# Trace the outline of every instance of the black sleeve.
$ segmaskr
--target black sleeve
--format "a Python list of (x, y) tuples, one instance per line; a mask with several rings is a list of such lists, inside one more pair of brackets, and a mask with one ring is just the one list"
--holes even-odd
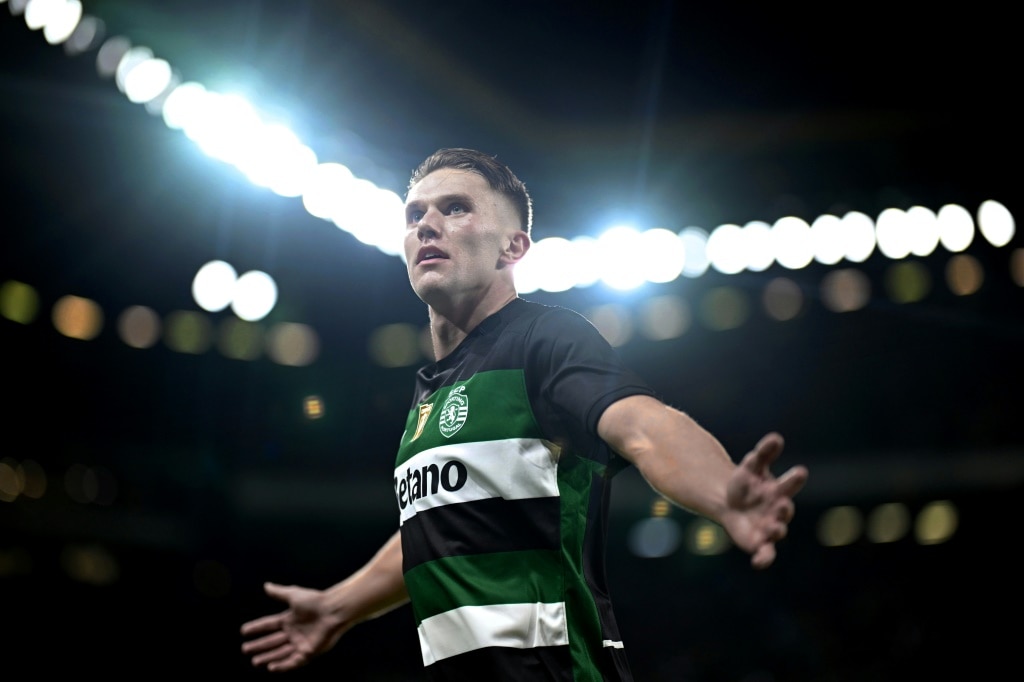
[(529, 390), (543, 410), (551, 410), (571, 433), (591, 438), (597, 438), (597, 424), (604, 410), (619, 399), (636, 394), (655, 395), (649, 385), (624, 365), (618, 353), (582, 315), (563, 308), (553, 308), (537, 317), (526, 337), (527, 359), (526, 378)]

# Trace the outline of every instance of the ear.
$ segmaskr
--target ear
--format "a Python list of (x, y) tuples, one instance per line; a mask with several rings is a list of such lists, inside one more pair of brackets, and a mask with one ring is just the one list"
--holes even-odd
[(525, 231), (517, 230), (510, 238), (501, 256), (500, 260), (503, 264), (512, 265), (518, 262), (528, 251), (532, 243), (530, 237)]

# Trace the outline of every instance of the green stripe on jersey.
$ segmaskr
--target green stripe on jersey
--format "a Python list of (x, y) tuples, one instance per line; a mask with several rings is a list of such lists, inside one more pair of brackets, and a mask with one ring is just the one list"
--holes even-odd
[(396, 462), (396, 467), (421, 451), (454, 443), (488, 441), (509, 438), (544, 438), (533, 414), (526, 389), (523, 371), (516, 369), (479, 372), (468, 380), (443, 387), (421, 403), (431, 405), (429, 415), (419, 429), (420, 405), (410, 411)]
[(521, 551), (447, 557), (414, 567), (404, 575), (408, 593), (417, 595), (413, 605), (417, 627), (425, 618), (464, 606), (512, 603), (562, 602), (563, 598), (563, 586), (560, 580), (552, 580), (552, 576), (561, 576), (562, 568), (557, 552), (548, 550)]
[(564, 564), (564, 570), (572, 573), (563, 577), (568, 588), (562, 598), (565, 600), (570, 649), (574, 667), (574, 680), (601, 680), (602, 676), (593, 663), (601, 654), (603, 635), (599, 611), (583, 572), (584, 545), (587, 529), (587, 513), (594, 476), (604, 476), (607, 466), (564, 452), (559, 469), (559, 487), (562, 500), (561, 537), (562, 552), (570, 559)]

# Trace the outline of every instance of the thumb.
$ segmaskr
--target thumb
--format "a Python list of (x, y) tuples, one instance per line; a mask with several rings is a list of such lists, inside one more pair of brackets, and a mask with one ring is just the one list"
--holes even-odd
[(264, 582), (264, 590), (267, 595), (275, 599), (288, 602), (288, 597), (293, 589), (293, 587), (285, 586), (270, 582)]

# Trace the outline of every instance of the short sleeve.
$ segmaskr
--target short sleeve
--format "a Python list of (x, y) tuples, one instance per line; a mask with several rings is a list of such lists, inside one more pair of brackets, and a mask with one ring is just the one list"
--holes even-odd
[(596, 437), (598, 420), (606, 408), (621, 398), (636, 394), (653, 395), (653, 391), (646, 382), (624, 365), (618, 353), (582, 315), (564, 308), (552, 308), (536, 318), (527, 336), (527, 359), (526, 378), (529, 390), (537, 396), (542, 409), (553, 411), (573, 431)]

